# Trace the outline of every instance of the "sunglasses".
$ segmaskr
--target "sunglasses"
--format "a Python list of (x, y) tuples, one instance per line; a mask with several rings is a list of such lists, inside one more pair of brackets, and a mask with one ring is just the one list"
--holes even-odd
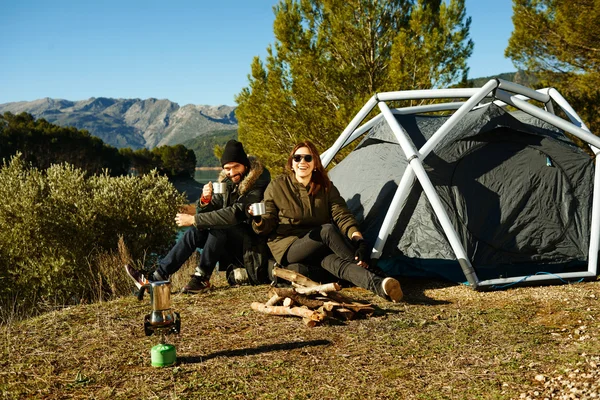
[(307, 155), (298, 154), (293, 156), (293, 160), (297, 163), (301, 162), (303, 158), (307, 163), (311, 163), (309, 162), (313, 161), (313, 156), (309, 154)]

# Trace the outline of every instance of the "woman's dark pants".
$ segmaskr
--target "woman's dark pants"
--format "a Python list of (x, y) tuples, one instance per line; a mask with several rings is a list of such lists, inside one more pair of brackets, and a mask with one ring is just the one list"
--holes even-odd
[(358, 265), (354, 258), (355, 250), (334, 224), (326, 224), (312, 230), (307, 234), (297, 240), (288, 248), (283, 261), (285, 265), (293, 263), (302, 263), (318, 265), (336, 277), (350, 282), (357, 286), (367, 289), (381, 296), (385, 296), (381, 285), (384, 278)]

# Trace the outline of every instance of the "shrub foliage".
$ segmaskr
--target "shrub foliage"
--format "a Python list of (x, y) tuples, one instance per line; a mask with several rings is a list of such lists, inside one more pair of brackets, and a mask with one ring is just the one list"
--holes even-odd
[(517, 67), (526, 70), (538, 80), (534, 87), (539, 88), (552, 87), (557, 89), (577, 112), (592, 132), (597, 134), (600, 130), (600, 73), (600, 24), (600, 0), (582, 0), (571, 2), (552, 0), (513, 0), (513, 14), (512, 19), (514, 26), (505, 54)]
[(29, 167), (19, 153), (0, 168), (0, 283), (0, 306), (36, 310), (47, 304), (65, 304), (93, 299), (95, 289), (90, 283), (102, 284), (106, 270), (100, 270), (91, 260), (99, 254), (116, 252), (120, 235), (135, 259), (142, 259), (153, 253), (162, 253), (171, 245), (176, 233), (173, 216), (185, 201), (184, 196), (178, 193), (166, 177), (160, 176), (155, 172), (139, 177), (126, 176), (112, 177), (107, 173), (87, 177), (85, 172), (68, 164), (53, 165), (44, 170)]

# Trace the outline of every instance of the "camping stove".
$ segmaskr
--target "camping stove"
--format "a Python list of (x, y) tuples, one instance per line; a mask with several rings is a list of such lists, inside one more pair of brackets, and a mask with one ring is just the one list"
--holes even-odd
[(166, 344), (166, 335), (174, 333), (179, 334), (181, 322), (179, 313), (172, 311), (170, 298), (171, 290), (171, 283), (168, 281), (154, 281), (142, 286), (138, 295), (138, 300), (142, 300), (146, 290), (150, 293), (150, 301), (152, 305), (152, 312), (144, 317), (144, 331), (146, 336), (150, 336), (155, 333), (160, 334), (160, 343), (151, 349), (152, 366), (168, 366), (174, 364), (176, 359), (176, 351), (173, 345)]

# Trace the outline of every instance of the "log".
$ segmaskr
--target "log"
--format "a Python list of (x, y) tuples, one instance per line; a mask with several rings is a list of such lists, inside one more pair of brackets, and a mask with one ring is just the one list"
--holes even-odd
[[(305, 326), (312, 327), (316, 325), (327, 317), (334, 317), (345, 320), (352, 320), (357, 313), (369, 315), (376, 311), (370, 304), (357, 302), (340, 293), (341, 287), (338, 283), (320, 284), (296, 272), (274, 266), (273, 275), (291, 282), (292, 288), (272, 288), (269, 292), (270, 299), (264, 304), (255, 302), (251, 303), (252, 310), (273, 315), (291, 315), (301, 317)], [(283, 300), (283, 306), (275, 305)], [(302, 307), (294, 306), (294, 304), (302, 305)]]
[(273, 288), (271, 292), (274, 293), (283, 298), (287, 297), (292, 299), (298, 304), (306, 306), (312, 309), (315, 309), (323, 305), (324, 301), (312, 299), (307, 296), (300, 294), (296, 293), (295, 289), (289, 288)]
[(332, 300), (341, 303), (352, 303), (353, 301), (341, 293), (334, 291), (335, 292), (330, 292), (325, 295), (330, 298)]
[(338, 307), (334, 308), (334, 313), (344, 320), (349, 320), (353, 319), (355, 313), (352, 311), (346, 308), (342, 307)]
[(273, 306), (277, 304), (278, 302), (284, 298), (285, 297), (282, 297), (277, 294), (273, 294), (269, 300), (264, 304), (268, 306)]
[[(303, 275), (283, 268), (275, 267), (273, 269), (273, 275), (277, 276), (292, 282), (292, 285), (297, 288), (302, 287), (310, 287), (319, 286), (320, 284), (316, 282), (311, 280)], [(341, 290), (336, 288), (336, 291), (327, 292), (326, 296), (337, 302), (350, 304), (354, 302), (353, 301), (337, 291)]]
[(356, 313), (359, 313), (367, 315), (371, 315), (375, 310), (370, 304), (363, 304), (354, 302), (348, 303), (341, 303), (333, 301), (324, 302), (324, 308), (332, 310), (336, 307), (348, 309)]
[(320, 293), (326, 296), (328, 292), (338, 291), (341, 290), (341, 286), (334, 282), (335, 283), (330, 283), (314, 286), (302, 288), (303, 287), (296, 287), (295, 290), (298, 293), (307, 295), (309, 294)]
[(322, 306), (318, 308), (318, 312), (320, 312), (321, 313), (327, 317), (332, 317), (333, 315), (333, 309), (327, 309), (324, 304), (323, 306)]
[(332, 302), (330, 301), (328, 302), (324, 302), (323, 307), (324, 309), (328, 311), (332, 311), (336, 306), (341, 306), (341, 304), (336, 302)]
[(357, 312), (361, 312), (368, 315), (372, 314), (375, 310), (371, 304), (358, 303), (347, 297), (341, 293), (336, 291), (332, 292), (329, 292), (325, 295), (332, 300), (339, 303), (343, 306)]
[(303, 275), (290, 270), (284, 269), (285, 268), (274, 267), (272, 272), (274, 276), (280, 277), (291, 282), (307, 287), (313, 286), (317, 286), (320, 284), (315, 282)]
[(286, 297), (283, 301), (282, 305), (286, 307), (292, 307), (290, 306), (294, 305), (294, 300), (288, 297)]
[(298, 316), (304, 318), (308, 318), (318, 322), (324, 320), (324, 315), (317, 311), (311, 310), (307, 308), (301, 307), (268, 306), (262, 303), (254, 302), (251, 304), (251, 308), (256, 311), (268, 314), (277, 315), (291, 315)]

